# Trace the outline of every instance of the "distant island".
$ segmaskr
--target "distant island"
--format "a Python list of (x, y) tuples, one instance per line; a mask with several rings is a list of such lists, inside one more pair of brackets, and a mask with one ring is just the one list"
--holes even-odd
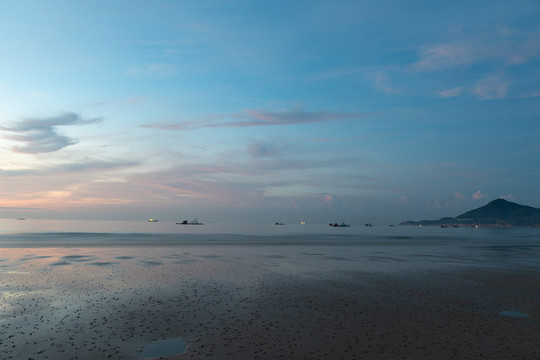
[(445, 227), (450, 226), (454, 227), (465, 226), (500, 227), (540, 227), (540, 209), (529, 206), (522, 205), (502, 199), (496, 199), (481, 207), (464, 213), (456, 217), (445, 217), (438, 220), (404, 221), (399, 225), (431, 225)]

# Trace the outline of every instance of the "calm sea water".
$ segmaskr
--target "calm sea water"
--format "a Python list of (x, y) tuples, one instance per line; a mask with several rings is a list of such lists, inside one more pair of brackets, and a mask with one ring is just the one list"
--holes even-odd
[(314, 235), (364, 235), (397, 236), (414, 236), (459, 237), (481, 238), (492, 237), (540, 237), (540, 229), (523, 228), (519, 229), (475, 228), (464, 227), (456, 228), (441, 228), (434, 226), (374, 226), (370, 227), (359, 225), (344, 228), (338, 227), (331, 227), (326, 224), (294, 224), (276, 225), (272, 223), (206, 223), (202, 225), (178, 225), (174, 222), (161, 221), (155, 223), (144, 221), (85, 220), (20, 219), (0, 218), (0, 236), (4, 237), (14, 234), (26, 234), (49, 233), (65, 234), (84, 233), (119, 234), (174, 234), (178, 235), (203, 234), (219, 234), (265, 236)]
[(501, 267), (540, 266), (540, 229), (449, 228), (404, 226), (380, 227), (353, 226), (346, 228), (336, 228), (323, 224), (290, 224), (284, 225), (258, 224), (208, 223), (204, 225), (177, 225), (173, 222), (119, 221), (37, 220), (0, 219), (0, 248), (63, 247), (91, 247), (126, 246), (130, 247), (175, 246), (223, 247), (252, 248), (271, 247), (276, 254), (295, 253), (301, 254), (308, 253), (332, 254), (336, 259), (355, 260), (367, 257), (375, 261), (415, 262), (428, 261), (432, 263), (441, 262), (455, 264), (491, 266)]

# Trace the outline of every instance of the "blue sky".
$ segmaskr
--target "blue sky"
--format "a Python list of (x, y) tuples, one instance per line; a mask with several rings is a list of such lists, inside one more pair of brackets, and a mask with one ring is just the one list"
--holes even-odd
[(540, 208), (540, 18), (540, 1), (339, 1), (22, 1), (0, 1), (0, 192), (0, 216), (141, 219), (155, 216), (165, 219), (197, 217), (214, 221), (337, 221), (381, 223), (456, 215), (500, 197)]

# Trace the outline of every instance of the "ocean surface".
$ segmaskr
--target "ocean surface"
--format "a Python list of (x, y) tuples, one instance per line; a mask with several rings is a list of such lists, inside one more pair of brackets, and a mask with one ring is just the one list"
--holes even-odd
[(326, 224), (293, 224), (279, 225), (271, 224), (207, 223), (203, 225), (178, 225), (173, 222), (66, 220), (9, 219), (0, 219), (0, 248), (47, 248), (124, 247), (164, 247), (169, 246), (182, 247), (195, 246), (201, 249), (224, 248), (265, 249), (260, 251), (285, 255), (298, 254), (323, 254), (337, 260), (367, 260), (377, 262), (441, 264), (503, 267), (540, 266), (540, 229), (470, 228), (466, 227), (454, 228), (403, 226), (377, 226), (369, 227), (362, 225), (340, 228), (331, 227)]

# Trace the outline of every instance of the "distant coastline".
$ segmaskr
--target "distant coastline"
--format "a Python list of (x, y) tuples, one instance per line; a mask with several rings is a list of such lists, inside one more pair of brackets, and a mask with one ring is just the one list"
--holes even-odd
[(462, 227), (487, 227), (510, 228), (526, 227), (531, 228), (540, 228), (540, 209), (529, 206), (522, 205), (502, 199), (496, 199), (481, 207), (467, 212), (456, 217), (446, 217), (436, 220), (404, 221), (399, 225), (420, 226)]

